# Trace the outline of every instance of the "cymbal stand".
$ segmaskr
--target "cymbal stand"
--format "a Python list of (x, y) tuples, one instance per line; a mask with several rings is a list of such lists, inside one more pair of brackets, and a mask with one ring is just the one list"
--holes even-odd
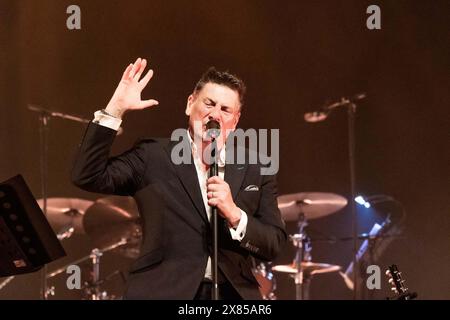
[(309, 300), (309, 295), (310, 275), (303, 272), (302, 262), (311, 260), (311, 243), (309, 238), (304, 230), (307, 225), (305, 217), (303, 213), (299, 214), (298, 227), (298, 233), (291, 236), (290, 237), (293, 242), (294, 246), (297, 248), (295, 257), (294, 262), (297, 272), (294, 276), (296, 289), (296, 300)]
[(100, 291), (100, 286), (105, 280), (100, 280), (100, 259), (103, 255), (103, 253), (110, 251), (116, 248), (124, 245), (128, 243), (128, 239), (122, 238), (120, 241), (102, 249), (94, 248), (91, 252), (89, 257), (92, 261), (92, 279), (91, 283), (87, 283), (86, 291), (91, 300), (106, 300), (109, 298), (106, 291)]
[(101, 297), (105, 295), (104, 294), (100, 292), (99, 284), (100, 278), (100, 259), (103, 254), (103, 252), (96, 248), (91, 251), (90, 257), (92, 261), (92, 280), (90, 284), (88, 284), (86, 290), (91, 301), (92, 300), (102, 300)]

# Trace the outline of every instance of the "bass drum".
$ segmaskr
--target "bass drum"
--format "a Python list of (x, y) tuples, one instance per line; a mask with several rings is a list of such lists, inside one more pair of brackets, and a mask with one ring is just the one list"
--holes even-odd
[(261, 262), (252, 269), (253, 274), (258, 282), (259, 286), (259, 290), (264, 300), (276, 300), (276, 297), (274, 293), (276, 289), (276, 284), (274, 276), (272, 272), (270, 263), (265, 263)]

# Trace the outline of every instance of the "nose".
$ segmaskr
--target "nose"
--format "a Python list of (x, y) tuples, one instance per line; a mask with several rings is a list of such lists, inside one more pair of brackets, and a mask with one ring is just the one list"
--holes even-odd
[(214, 120), (220, 122), (220, 107), (214, 107), (211, 111), (208, 117), (209, 120)]

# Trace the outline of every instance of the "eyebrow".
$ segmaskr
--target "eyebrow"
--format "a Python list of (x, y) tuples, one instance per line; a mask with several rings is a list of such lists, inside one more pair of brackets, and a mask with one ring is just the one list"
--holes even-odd
[(210, 102), (214, 105), (218, 104), (217, 103), (217, 102), (210, 98), (206, 97), (205, 100), (209, 100), (207, 101)]
[[(206, 97), (205, 100), (207, 100), (213, 104), (214, 106), (218, 103), (212, 99), (208, 97)], [(231, 107), (226, 105), (222, 105), (221, 108), (233, 109)]]

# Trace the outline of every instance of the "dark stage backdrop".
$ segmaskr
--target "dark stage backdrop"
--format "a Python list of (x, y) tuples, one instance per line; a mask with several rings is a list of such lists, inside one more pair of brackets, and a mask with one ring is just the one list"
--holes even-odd
[[(325, 122), (310, 124), (303, 120), (303, 113), (316, 109), (324, 102), (361, 92), (367, 93), (367, 98), (358, 104), (356, 123), (357, 191), (363, 194), (388, 194), (403, 203), (407, 216), (403, 237), (391, 240), (377, 262), (383, 269), (390, 263), (397, 263), (410, 285), (424, 299), (450, 299), (450, 238), (448, 112), (449, 103), (448, 1), (171, 1), (88, 1), (84, 0), (4, 1), (0, 2), (0, 181), (19, 173), (23, 174), (37, 199), (41, 197), (39, 162), (39, 128), (37, 114), (27, 111), (27, 104), (34, 104), (57, 111), (91, 118), (94, 111), (106, 105), (126, 65), (140, 57), (147, 58), (156, 75), (142, 94), (145, 98), (154, 97), (161, 102), (157, 108), (126, 115), (124, 132), (115, 142), (113, 153), (124, 151), (141, 136), (168, 136), (174, 128), (187, 127), (184, 111), (186, 100), (199, 76), (210, 66), (229, 70), (241, 76), (247, 82), (248, 94), (240, 124), (242, 128), (280, 128), (280, 151), (279, 194), (307, 191), (334, 192), (350, 198), (346, 111), (337, 109)], [(84, 125), (61, 119), (51, 119), (49, 129), (49, 197), (77, 197), (94, 200), (102, 196), (81, 191), (70, 184), (69, 173), (74, 152), (83, 134)], [(335, 214), (310, 223), (311, 237), (351, 236), (351, 214), (348, 207)], [(311, 299), (350, 299), (352, 294), (337, 273), (315, 276), (311, 286)], [(332, 243), (315, 241), (313, 245), (313, 261), (337, 264), (346, 267), (351, 260), (352, 244), (347, 241)], [(17, 277), (0, 291), (0, 299), (39, 299), (39, 273)], [(75, 236), (63, 243), (69, 256), (50, 265), (50, 270), (88, 254), (93, 245), (87, 236)], [(101, 271), (103, 277), (118, 269), (126, 271), (131, 260), (116, 253), (107, 253)], [(375, 221), (382, 221), (389, 207), (376, 210), (358, 210), (362, 231), (367, 232)], [(295, 295), (293, 281), (286, 274), (275, 274), (279, 299), (293, 299)], [(366, 8), (373, 3), (381, 7), (381, 30), (368, 30)], [(81, 9), (81, 30), (67, 30), (67, 6), (77, 4)], [(49, 283), (56, 286), (56, 299), (80, 299), (80, 292), (64, 290), (64, 279), (54, 279)], [(119, 297), (124, 284), (121, 277), (113, 276), (104, 288)], [(273, 264), (290, 263), (295, 252), (289, 243)], [(372, 295), (381, 300), (389, 293), (385, 281)], [(288, 232), (295, 233), (295, 223), (288, 223)]]

